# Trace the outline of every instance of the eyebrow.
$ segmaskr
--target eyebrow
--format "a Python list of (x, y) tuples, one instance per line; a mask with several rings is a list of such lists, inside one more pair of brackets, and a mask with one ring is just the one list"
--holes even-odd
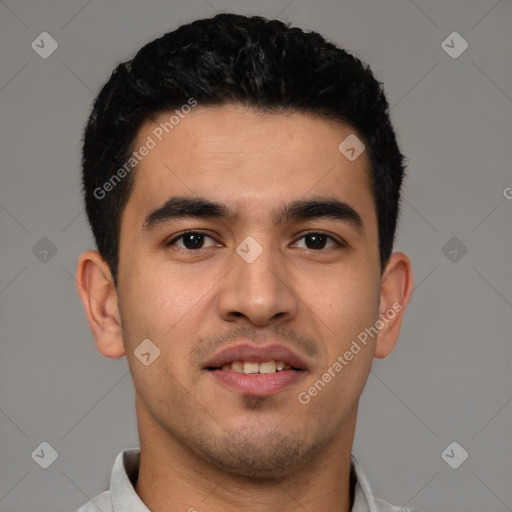
[[(271, 215), (274, 226), (276, 226), (295, 221), (302, 221), (322, 218), (335, 220), (350, 224), (362, 235), (364, 231), (364, 225), (361, 217), (357, 211), (347, 203), (334, 198), (326, 197), (317, 197), (306, 200), (296, 200), (272, 210)], [(169, 220), (190, 218), (201, 219), (217, 219), (227, 222), (232, 221), (236, 215), (234, 211), (226, 205), (203, 197), (176, 196), (171, 198), (162, 206), (156, 209), (147, 215), (142, 226), (142, 231), (151, 231)]]

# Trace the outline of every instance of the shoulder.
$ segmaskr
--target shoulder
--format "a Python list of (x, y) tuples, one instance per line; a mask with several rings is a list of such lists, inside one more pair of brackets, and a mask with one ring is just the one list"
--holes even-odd
[(406, 508), (394, 506), (387, 502), (381, 499), (375, 498), (376, 511), (381, 512), (419, 512), (414, 510)]
[(109, 490), (103, 492), (87, 503), (80, 508), (77, 512), (98, 512), (99, 509), (102, 512), (112, 512), (112, 506), (111, 495)]

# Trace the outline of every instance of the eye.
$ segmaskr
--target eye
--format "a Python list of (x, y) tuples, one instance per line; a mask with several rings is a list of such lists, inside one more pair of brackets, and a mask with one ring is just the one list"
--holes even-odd
[(173, 239), (165, 244), (166, 247), (172, 246), (176, 245), (179, 249), (186, 250), (196, 250), (205, 248), (204, 244), (206, 239), (211, 240), (209, 241), (214, 242), (208, 246), (211, 247), (216, 245), (215, 240), (204, 233), (195, 231), (189, 231), (178, 236)]
[[(174, 238), (165, 244), (166, 247), (175, 246), (179, 249), (185, 251), (195, 251), (219, 245), (213, 238), (199, 231), (188, 231)], [(337, 240), (333, 237), (323, 232), (312, 231), (302, 236), (299, 240), (305, 241), (300, 248), (316, 251), (320, 251), (326, 249), (339, 247), (343, 247), (345, 244)], [(296, 246), (299, 242), (295, 242)]]
[[(322, 232), (310, 232), (300, 238), (299, 240), (305, 239), (305, 247), (299, 247), (304, 249), (319, 250), (326, 249), (334, 247), (342, 247), (345, 245), (343, 243), (333, 238), (333, 237)], [(330, 242), (330, 246), (326, 245)]]

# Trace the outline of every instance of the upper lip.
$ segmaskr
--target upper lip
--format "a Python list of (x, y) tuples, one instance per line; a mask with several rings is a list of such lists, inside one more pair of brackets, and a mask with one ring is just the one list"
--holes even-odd
[(236, 361), (248, 361), (261, 363), (269, 360), (282, 361), (289, 364), (296, 369), (307, 370), (306, 364), (294, 351), (283, 345), (276, 344), (254, 345), (247, 343), (242, 343), (222, 349), (218, 352), (206, 363), (205, 368), (220, 368), (222, 365)]

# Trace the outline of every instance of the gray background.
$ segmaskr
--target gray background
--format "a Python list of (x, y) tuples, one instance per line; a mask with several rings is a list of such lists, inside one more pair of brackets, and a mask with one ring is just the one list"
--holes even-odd
[[(78, 254), (93, 246), (80, 197), (80, 138), (93, 98), (118, 62), (132, 57), (140, 46), (183, 23), (223, 11), (260, 14), (319, 31), (370, 64), (378, 79), (384, 82), (399, 142), (410, 163), (396, 248), (412, 257), (415, 288), (397, 348), (387, 360), (376, 360), (362, 399), (353, 453), (366, 470), (375, 494), (397, 505), (407, 505), (423, 512), (512, 511), (512, 348), (512, 243), (511, 239), (512, 177), (509, 153), (512, 130), (512, 2), (505, 0), (238, 1), (222, 0), (145, 1), (55, 0), (43, 2), (6, 0), (0, 3), (0, 52), (1, 156), (0, 223), (1, 236), (0, 301), (1, 350), (0, 365), (0, 511), (71, 511), (107, 487), (113, 460), (122, 449), (138, 445), (131, 381), (125, 359), (107, 359), (98, 354), (73, 282)], [(470, 456), (458, 469), (452, 469), (440, 455), (451, 442), (457, 441)], [(30, 46), (42, 31), (48, 31), (60, 46), (44, 60)], [(30, 455), (45, 440), (58, 452), (58, 459), (45, 471)], [(452, 58), (440, 44), (455, 30), (470, 44), (459, 58)], [(458, 448), (449, 454), (457, 461), (462, 451)], [(458, 51), (460, 43), (447, 41)]]

